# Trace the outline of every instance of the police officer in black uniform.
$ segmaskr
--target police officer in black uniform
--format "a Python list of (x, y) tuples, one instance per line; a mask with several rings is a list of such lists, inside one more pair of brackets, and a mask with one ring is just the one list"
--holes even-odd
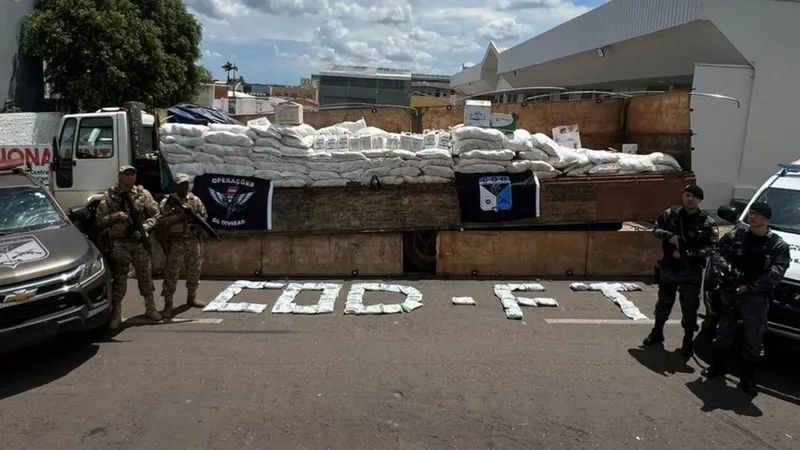
[(682, 199), (683, 206), (673, 206), (661, 213), (656, 221), (653, 232), (656, 238), (662, 241), (663, 256), (657, 268), (658, 297), (655, 309), (655, 325), (651, 332), (643, 342), (644, 346), (652, 346), (664, 342), (664, 326), (668, 320), (678, 293), (680, 300), (684, 335), (680, 352), (685, 358), (690, 358), (693, 352), (693, 344), (694, 334), (697, 329), (697, 317), (700, 301), (702, 275), (707, 257), (711, 255), (718, 236), (718, 229), (713, 219), (705, 212), (700, 210), (699, 206), (704, 197), (703, 190), (698, 186), (693, 184), (685, 187)]
[(783, 239), (768, 228), (768, 223), (772, 216), (771, 206), (763, 202), (756, 202), (751, 205), (748, 215), (749, 227), (738, 227), (725, 235), (720, 241), (718, 255), (725, 266), (722, 274), (721, 309), (714, 344), (714, 351), (710, 366), (702, 371), (702, 375), (709, 378), (726, 375), (728, 354), (738, 328), (738, 323), (741, 318), (744, 333), (743, 364), (738, 387), (750, 395), (756, 395), (755, 367), (763, 354), (763, 341), (768, 321), (768, 310), (774, 288), (782, 279), (790, 264), (790, 248)]

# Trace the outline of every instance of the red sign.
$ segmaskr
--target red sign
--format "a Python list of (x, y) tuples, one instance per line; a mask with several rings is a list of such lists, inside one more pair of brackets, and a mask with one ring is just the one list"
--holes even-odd
[(0, 161), (7, 160), (11, 161), (16, 160), (23, 160), (25, 165), (30, 164), (34, 166), (49, 165), (52, 159), (51, 149), (46, 145), (6, 145), (0, 144)]

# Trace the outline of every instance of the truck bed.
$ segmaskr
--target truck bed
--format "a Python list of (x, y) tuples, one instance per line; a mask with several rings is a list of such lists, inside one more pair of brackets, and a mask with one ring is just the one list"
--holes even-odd
[[(686, 184), (695, 181), (692, 172), (648, 173), (626, 175), (604, 175), (569, 178), (565, 177), (541, 181), (541, 213), (539, 218), (497, 223), (462, 223), (455, 184), (385, 186), (378, 188), (365, 187), (297, 188), (276, 188), (273, 197), (273, 229), (268, 233), (306, 233), (311, 234), (412, 231), (417, 230), (437, 230), (525, 228), (617, 223), (628, 221), (652, 221), (664, 209), (678, 202)], [(224, 234), (257, 234), (260, 232), (227, 232)]]

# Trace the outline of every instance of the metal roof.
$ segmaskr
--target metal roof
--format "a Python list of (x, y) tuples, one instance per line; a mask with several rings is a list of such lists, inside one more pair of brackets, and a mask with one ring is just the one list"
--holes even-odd
[(498, 64), (498, 73), (505, 73), (583, 52), (590, 51), (619, 42), (639, 37), (694, 21), (703, 19), (703, 0), (613, 0), (588, 12), (513, 47), (503, 52)]
[(320, 71), (320, 75), (325, 76), (355, 77), (358, 78), (381, 78), (386, 79), (409, 80), (412, 78), (411, 71), (406, 69), (360, 66), (338, 65), (334, 65), (326, 70)]

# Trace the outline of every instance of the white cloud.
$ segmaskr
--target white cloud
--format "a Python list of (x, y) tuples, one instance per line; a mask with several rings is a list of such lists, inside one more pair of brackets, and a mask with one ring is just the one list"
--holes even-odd
[(336, 63), (405, 68), (418, 72), (451, 74), (459, 70), (463, 61), (480, 61), (490, 40), (506, 45), (512, 45), (540, 33), (587, 11), (589, 7), (577, 5), (574, 0), (253, 0), (184, 0), (204, 25), (204, 43), (207, 48), (265, 47), (257, 52), (272, 65), (304, 69), (308, 74)]

